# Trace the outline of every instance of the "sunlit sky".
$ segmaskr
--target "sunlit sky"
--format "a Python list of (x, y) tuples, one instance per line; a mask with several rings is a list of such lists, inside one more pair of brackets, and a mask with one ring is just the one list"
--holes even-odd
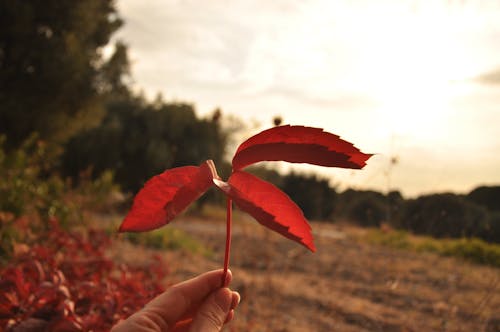
[[(273, 116), (280, 115), (286, 123), (320, 127), (342, 136), (365, 152), (377, 153), (361, 171), (300, 167), (302, 171), (318, 171), (342, 189), (348, 186), (360, 189), (399, 190), (407, 197), (436, 192), (450, 191), (465, 193), (479, 185), (500, 184), (500, 1), (403, 1), (338, 1), (324, 0), (294, 1), (288, 0), (272, 1), (214, 0), (210, 1), (166, 0), (118, 0), (118, 9), (126, 24), (116, 36), (128, 44), (135, 87), (152, 99), (160, 91), (165, 99), (194, 103), (200, 116), (207, 116), (219, 106), (225, 115), (232, 114), (248, 123), (247, 135), (271, 126)], [(287, 166), (279, 164), (280, 169), (287, 170)]]

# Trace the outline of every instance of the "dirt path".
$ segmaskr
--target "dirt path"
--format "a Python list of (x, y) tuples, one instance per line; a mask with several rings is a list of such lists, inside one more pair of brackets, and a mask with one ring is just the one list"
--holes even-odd
[[(275, 331), (279, 332), (320, 331), (500, 331), (500, 270), (427, 254), (419, 254), (360, 243), (351, 236), (360, 230), (348, 227), (341, 229), (329, 224), (313, 223), (317, 253), (312, 254), (301, 246), (265, 229), (252, 220), (238, 220), (234, 225), (231, 266), (234, 276), (233, 286), (242, 294), (242, 300), (235, 320), (225, 331)], [(225, 226), (221, 223), (187, 218), (168, 226), (181, 228), (217, 253), (212, 259), (180, 252), (167, 253), (173, 279), (180, 280), (222, 266)]]

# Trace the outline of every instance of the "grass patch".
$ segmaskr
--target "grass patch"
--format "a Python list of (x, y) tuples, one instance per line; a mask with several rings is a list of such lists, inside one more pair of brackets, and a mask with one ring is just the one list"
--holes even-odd
[(405, 249), (410, 249), (412, 246), (408, 236), (408, 233), (403, 231), (394, 231), (386, 232), (376, 229), (374, 229), (369, 231), (366, 235), (366, 239), (370, 243), (374, 244), (387, 246), (392, 248)]
[(432, 252), (444, 256), (457, 257), (475, 263), (493, 266), (500, 267), (500, 245), (486, 242), (476, 238), (468, 239), (464, 238), (460, 239), (438, 239), (429, 237), (412, 235), (404, 231), (383, 231), (378, 229), (374, 229), (367, 232), (364, 239), (370, 243), (400, 249), (410, 250), (418, 252)]
[[(188, 214), (195, 216), (200, 219), (220, 221), (225, 223), (226, 219), (226, 209), (225, 205), (205, 204), (201, 210), (192, 211), (188, 211)], [(239, 208), (235, 207), (232, 212), (233, 220), (238, 220), (248, 218), (248, 214), (240, 210)]]
[(170, 228), (167, 227), (147, 232), (135, 233), (125, 233), (125, 238), (132, 243), (146, 247), (156, 249), (179, 250), (183, 250), (208, 257), (212, 256), (212, 252), (198, 241), (180, 229)]

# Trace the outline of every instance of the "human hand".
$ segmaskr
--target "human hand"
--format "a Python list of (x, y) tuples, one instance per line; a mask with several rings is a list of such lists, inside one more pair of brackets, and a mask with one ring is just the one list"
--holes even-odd
[(215, 270), (175, 285), (171, 287), (150, 302), (141, 310), (115, 326), (110, 332), (136, 331), (141, 332), (178, 332), (187, 331), (196, 332), (200, 331), (209, 332), (220, 331), (223, 325), (233, 319), (234, 311), (240, 299), (239, 294), (227, 288), (233, 275), (228, 271), (224, 285), (221, 289), (221, 280), (224, 270)]

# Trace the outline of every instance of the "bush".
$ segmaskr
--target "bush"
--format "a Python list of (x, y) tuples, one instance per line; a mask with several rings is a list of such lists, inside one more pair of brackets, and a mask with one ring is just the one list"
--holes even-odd
[(393, 248), (412, 250), (419, 252), (430, 252), (445, 256), (457, 257), (471, 262), (493, 266), (500, 267), (500, 245), (496, 244), (491, 244), (477, 238), (467, 239), (436, 239), (429, 237), (424, 237), (410, 236), (407, 232), (401, 231), (390, 231), (386, 232), (376, 229), (368, 232), (365, 237), (367, 241), (373, 244), (383, 245)]
[(488, 221), (486, 226), (484, 227), (480, 236), (481, 238), (486, 240), (487, 241), (496, 243), (500, 243), (500, 212), (493, 212), (489, 214), (489, 216)]
[(335, 189), (331, 187), (328, 180), (320, 178), (314, 175), (309, 176), (297, 174), (292, 173), (283, 177), (281, 189), (290, 196), (290, 197), (302, 210), (306, 218), (321, 220), (326, 220), (330, 218), (333, 212), (334, 202), (336, 197), (336, 193)]
[[(49, 170), (55, 165), (55, 147), (47, 145), (33, 136), (29, 139), (19, 148), (7, 152), (4, 147), (5, 137), (0, 137), (0, 240), (0, 262), (6, 260), (11, 255), (13, 247), (13, 241), (23, 241), (29, 239), (33, 232), (50, 228), (46, 222), (51, 218), (58, 217), (64, 225), (77, 211), (72, 204), (63, 202), (62, 197), (65, 191), (66, 185), (57, 175), (49, 175)], [(34, 216), (23, 230), (14, 224), (24, 223), (22, 216)]]
[(138, 310), (154, 296), (163, 291), (162, 283), (167, 273), (162, 261), (156, 256), (154, 265), (142, 268), (133, 268), (122, 264), (118, 265), (104, 256), (109, 244), (109, 237), (102, 231), (90, 231), (84, 235), (63, 231), (56, 221), (51, 221), (51, 231), (42, 233), (34, 240), (35, 244), (29, 248), (26, 244), (17, 244), (15, 256), (9, 264), (0, 270), (0, 330), (13, 331), (107, 331), (119, 320)]
[(458, 240), (451, 240), (443, 246), (442, 253), (446, 255), (463, 258), (463, 259), (482, 264), (485, 264), (500, 267), (500, 245), (489, 244), (479, 239), (460, 239)]
[(50, 173), (56, 163), (56, 148), (46, 144), (42, 141), (37, 140), (36, 136), (32, 136), (18, 149), (8, 152), (4, 149), (5, 137), (0, 137), (0, 179), (0, 211), (11, 213), (16, 217), (34, 213), (40, 215), (43, 219), (57, 217), (64, 223), (74, 211), (69, 204), (65, 204), (61, 199), (68, 185), (58, 176)]
[(469, 200), (488, 209), (489, 211), (496, 212), (500, 212), (500, 186), (481, 186), (471, 191), (466, 197)]
[(405, 249), (411, 249), (412, 245), (408, 237), (408, 233), (403, 231), (395, 231), (385, 232), (378, 230), (371, 230), (367, 235), (368, 240), (370, 243), (388, 246), (392, 248)]
[(477, 205), (466, 200), (460, 196), (452, 194), (433, 194), (435, 195), (422, 196), (416, 199), (407, 202), (403, 216), (402, 223), (406, 229), (418, 234), (424, 234), (442, 238), (447, 237), (459, 238), (462, 237), (478, 237), (482, 235), (487, 227), (488, 221), (488, 214), (485, 209)]
[(338, 201), (338, 208), (337, 208), (339, 216), (344, 217), (351, 221), (352, 221), (361, 226), (367, 227), (380, 226), (383, 221), (386, 220), (388, 211), (387, 198), (380, 193), (372, 191), (357, 191), (350, 189), (340, 194)]
[[(55, 171), (57, 165), (58, 147), (38, 140), (35, 134), (16, 150), (6, 151), (4, 147), (5, 137), (0, 137), (0, 261), (7, 259), (11, 254), (13, 241), (29, 242), (34, 233), (50, 229), (49, 220), (56, 218), (64, 228), (68, 228), (72, 224), (80, 224), (83, 220), (83, 209), (109, 208), (113, 197), (112, 192), (118, 192), (118, 188), (113, 181), (113, 172), (105, 172), (95, 180), (83, 176), (78, 187), (73, 187), (70, 182), (62, 179)], [(27, 217), (29, 221), (21, 231), (16, 225), (23, 222)]]
[(400, 229), (403, 228), (402, 221), (402, 215), (404, 211), (405, 200), (399, 191), (390, 191), (386, 197), (388, 206), (387, 207), (387, 220), (384, 221), (392, 227)]
[(480, 187), (474, 190), (468, 195), (464, 196), (451, 193), (424, 195), (415, 199), (405, 200), (398, 191), (391, 192), (386, 195), (372, 191), (360, 191), (349, 189), (337, 195), (335, 210), (335, 215), (362, 226), (377, 227), (384, 223), (394, 228), (417, 234), (441, 238), (479, 238), (489, 242), (500, 243), (500, 213), (495, 210), (500, 206), (497, 199), (499, 186), (494, 187)]

